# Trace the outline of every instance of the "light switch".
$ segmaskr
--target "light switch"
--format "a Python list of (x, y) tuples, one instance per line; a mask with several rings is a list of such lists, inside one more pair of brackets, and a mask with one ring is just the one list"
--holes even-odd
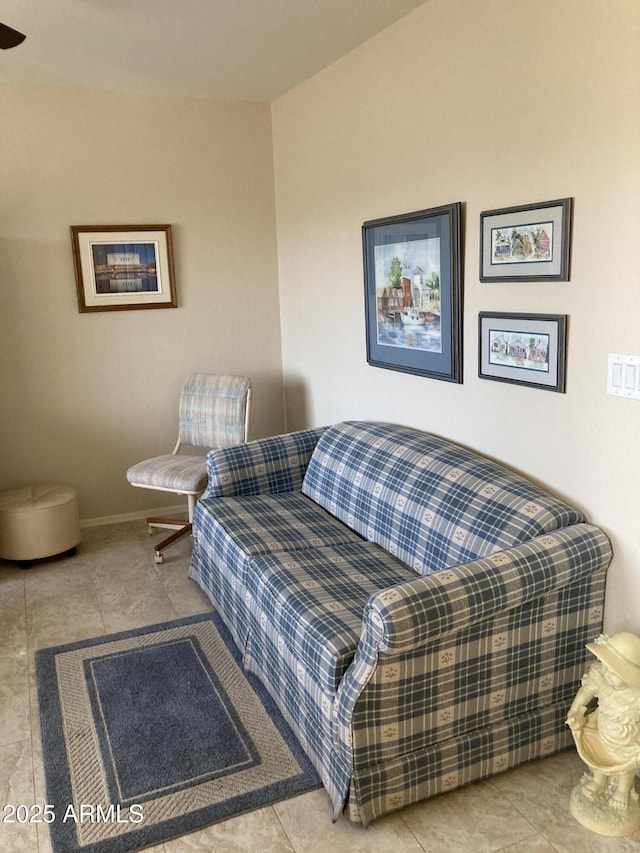
[(640, 400), (640, 356), (615, 353), (610, 353), (608, 357), (607, 394)]
[(612, 385), (616, 388), (622, 387), (622, 364), (620, 363), (614, 362), (612, 366), (612, 375), (611, 379)]
[(636, 367), (633, 365), (625, 365), (625, 388), (628, 390), (636, 390)]

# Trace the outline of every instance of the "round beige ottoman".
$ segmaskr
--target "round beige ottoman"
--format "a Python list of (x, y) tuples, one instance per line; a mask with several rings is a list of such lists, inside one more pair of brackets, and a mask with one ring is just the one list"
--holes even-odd
[(27, 564), (33, 560), (74, 550), (80, 540), (79, 518), (76, 491), (68, 486), (56, 484), (30, 486), (0, 493), (0, 558)]

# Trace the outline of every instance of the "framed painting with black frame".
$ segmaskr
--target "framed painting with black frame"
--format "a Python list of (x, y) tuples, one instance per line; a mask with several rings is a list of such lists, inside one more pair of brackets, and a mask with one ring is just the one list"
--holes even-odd
[(480, 312), (479, 317), (479, 378), (489, 379), (565, 393), (567, 315), (510, 313), (504, 312)]
[(573, 198), (566, 198), (557, 200), (487, 211), (480, 213), (480, 281), (485, 282), (515, 281), (520, 282), (549, 281), (568, 281), (570, 272), (571, 223)]
[(461, 269), (461, 202), (401, 215), (368, 221), (362, 225), (364, 266), (367, 360), (370, 365), (457, 383), (462, 383), (462, 292)]

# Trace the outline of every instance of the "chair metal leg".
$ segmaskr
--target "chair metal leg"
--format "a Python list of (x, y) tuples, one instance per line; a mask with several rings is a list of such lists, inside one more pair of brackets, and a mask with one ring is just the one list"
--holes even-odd
[(183, 537), (190, 534), (192, 530), (192, 525), (189, 523), (185, 523), (183, 527), (161, 541), (154, 546), (155, 558), (155, 563), (162, 563), (164, 558), (162, 552)]
[(163, 528), (176, 530), (180, 530), (185, 525), (189, 523), (189, 520), (175, 517), (167, 518), (154, 517), (152, 518), (147, 518), (146, 520), (149, 527), (149, 533), (152, 534), (154, 528)]
[(198, 496), (198, 494), (187, 494), (188, 502), (188, 519), (184, 519), (173, 517), (155, 517), (147, 518), (147, 522), (150, 535), (156, 527), (174, 530), (175, 532), (154, 546), (155, 558), (155, 563), (162, 563), (164, 558), (162, 552), (183, 537), (190, 534), (192, 530), (192, 521)]
[(159, 564), (164, 562), (163, 551), (185, 536), (191, 533), (193, 524), (185, 519), (171, 518), (147, 518), (147, 523), (149, 526), (149, 533), (152, 533), (154, 527), (160, 527), (174, 530), (175, 532), (162, 540), (154, 546), (155, 562)]

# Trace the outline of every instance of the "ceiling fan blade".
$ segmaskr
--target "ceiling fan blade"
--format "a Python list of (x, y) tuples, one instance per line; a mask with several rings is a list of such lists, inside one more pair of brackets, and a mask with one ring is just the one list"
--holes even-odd
[(6, 25), (0, 23), (0, 49), (7, 49), (15, 47), (24, 41), (26, 37), (25, 35), (17, 31)]

